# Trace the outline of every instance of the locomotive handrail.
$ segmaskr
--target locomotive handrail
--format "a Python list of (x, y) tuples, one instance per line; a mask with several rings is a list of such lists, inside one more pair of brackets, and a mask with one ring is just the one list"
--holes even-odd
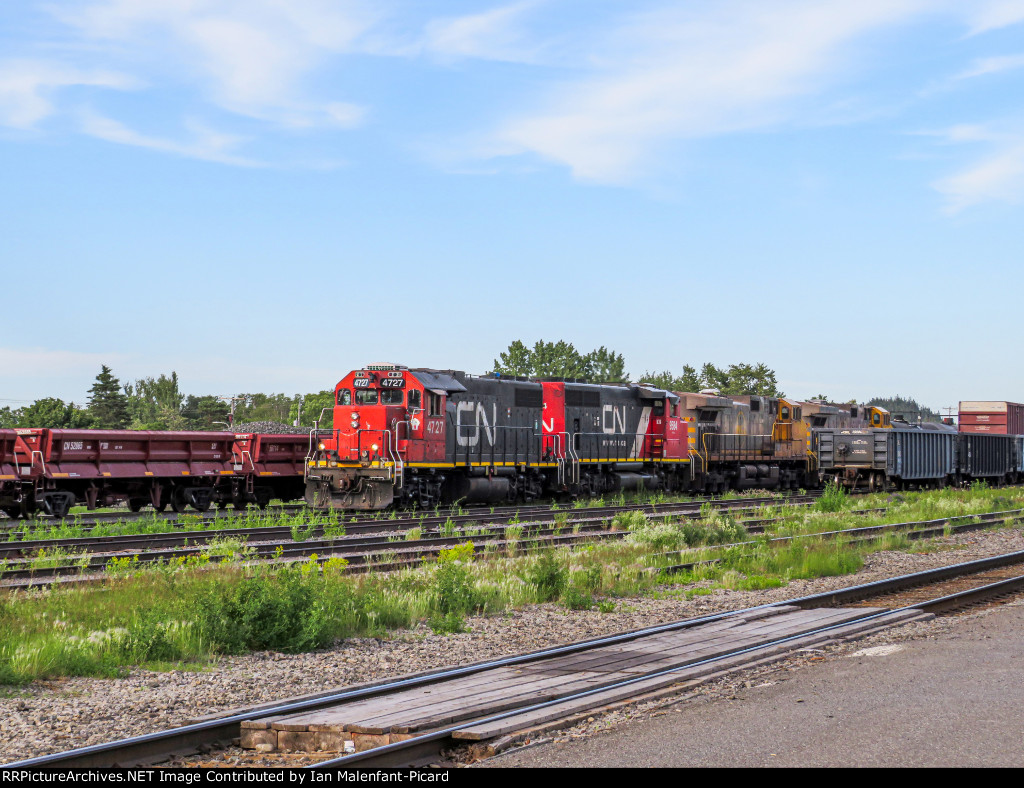
[(390, 445), (392, 432), (388, 431), (389, 440), (385, 443), (395, 467), (395, 487), (401, 490), (404, 486), (404, 461), (398, 448), (398, 427), (404, 423), (407, 428), (407, 436), (410, 429), (411, 431), (411, 426), (407, 420), (395, 420), (393, 424), (394, 436), (394, 442), (393, 453)]
[[(474, 457), (483, 462), (488, 454), (490, 464), (494, 465), (497, 460), (496, 455), (500, 452), (502, 464), (510, 464), (510, 453), (508, 435), (514, 430), (515, 444), (511, 451), (511, 463), (530, 465), (532, 452), (529, 439), (537, 438), (536, 460), (534, 464), (542, 463), (544, 434), (533, 432), (535, 428), (530, 426), (496, 425), (484, 428), (474, 424), (452, 424), (448, 425), (454, 430), (455, 439), (454, 458), (457, 465), (461, 454), (463, 463), (470, 464)], [(460, 444), (459, 438), (470, 437), (462, 431), (470, 429), (483, 433), (492, 430), (495, 434), (495, 441), (483, 441), (479, 435), (476, 444)], [(522, 431), (530, 431), (526, 447), (520, 453), (519, 438)], [(501, 439), (501, 449), (498, 445), (499, 435)]]
[[(579, 443), (576, 439), (581, 437), (596, 438), (596, 459), (600, 461), (633, 461), (642, 460), (647, 441), (651, 436), (645, 435), (639, 436), (635, 433), (577, 432), (573, 434), (574, 443)], [(600, 443), (600, 439), (621, 440), (628, 446), (623, 454), (619, 446), (615, 446), (615, 457), (609, 453), (602, 455)], [(633, 446), (629, 448), (629, 440), (633, 440)], [(581, 449), (581, 446), (574, 446), (574, 449)], [(637, 447), (638, 437), (640, 445)]]
[(735, 447), (731, 449), (732, 453), (731, 458), (729, 446), (724, 446), (712, 448), (708, 441), (709, 437), (716, 439), (721, 438), (728, 438), (767, 439), (772, 440), (773, 436), (765, 434), (735, 433), (725, 433), (703, 432), (701, 438), (701, 442), (705, 452), (705, 463), (711, 454), (725, 455), (725, 459), (743, 459), (745, 454), (755, 451), (759, 452), (764, 450), (763, 442), (760, 450), (756, 447), (747, 448)]

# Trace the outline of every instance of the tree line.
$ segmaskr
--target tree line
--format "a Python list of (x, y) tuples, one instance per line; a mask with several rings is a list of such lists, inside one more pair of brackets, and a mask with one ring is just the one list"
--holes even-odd
[[(564, 378), (593, 383), (624, 383), (630, 380), (623, 355), (602, 346), (587, 353), (581, 353), (570, 343), (561, 340), (557, 342), (537, 341), (531, 349), (520, 340), (516, 340), (495, 360), (492, 372), (506, 376), (521, 376), (531, 378)], [(778, 388), (776, 373), (764, 364), (734, 364), (721, 368), (706, 362), (700, 369), (685, 364), (679, 374), (670, 371), (646, 372), (636, 381), (672, 391), (698, 392), (705, 389), (714, 389), (725, 395), (740, 395), (785, 396)]]
[(88, 403), (82, 406), (55, 398), (42, 398), (22, 408), (0, 407), (0, 428), (29, 427), (158, 430), (194, 430), (217, 431), (230, 430), (232, 424), (263, 421), (310, 427), (324, 409), (333, 406), (333, 390), (328, 390), (302, 395), (244, 393), (226, 397), (182, 393), (177, 373), (145, 378), (122, 384), (109, 367), (104, 364), (89, 391)]
[[(42, 398), (22, 408), (0, 407), (0, 428), (33, 427), (160, 430), (230, 430), (232, 424), (265, 421), (309, 427), (324, 414), (321, 427), (330, 427), (334, 395), (333, 389), (290, 396), (283, 394), (245, 393), (229, 396), (184, 394), (176, 371), (123, 384), (105, 364), (89, 391), (88, 403), (82, 406), (55, 398)], [(603, 346), (583, 354), (567, 341), (538, 341), (531, 347), (516, 339), (494, 360), (492, 372), (504, 376), (535, 378), (562, 378), (594, 383), (630, 383), (623, 355)], [(722, 368), (707, 362), (699, 368), (684, 364), (680, 371), (646, 372), (636, 381), (672, 391), (698, 392), (710, 388), (724, 395), (786, 396), (778, 387), (776, 373), (765, 364), (737, 363)], [(920, 413), (922, 420), (939, 421), (940, 415), (909, 397), (876, 397), (867, 402), (910, 417)], [(813, 398), (829, 401), (830, 397), (819, 395)]]

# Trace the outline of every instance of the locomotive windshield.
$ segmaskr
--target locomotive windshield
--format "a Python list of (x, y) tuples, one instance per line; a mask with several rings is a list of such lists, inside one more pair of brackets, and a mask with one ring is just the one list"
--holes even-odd
[(351, 404), (351, 391), (347, 389), (342, 389), (337, 392), (337, 404), (344, 406)]
[(366, 389), (361, 389), (356, 391), (356, 402), (360, 405), (373, 405), (378, 404), (378, 390)]
[(381, 391), (381, 404), (399, 405), (403, 404), (403, 391), (399, 389), (385, 389)]

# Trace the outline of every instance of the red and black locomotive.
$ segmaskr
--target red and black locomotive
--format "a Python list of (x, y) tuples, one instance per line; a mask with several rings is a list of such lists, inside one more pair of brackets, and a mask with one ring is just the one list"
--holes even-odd
[(306, 468), (306, 498), (315, 508), (378, 509), (394, 503), (432, 507), (441, 502), (493, 503), (532, 499), (559, 491), (583, 495), (642, 488), (678, 489), (689, 477), (684, 471), (688, 461), (687, 423), (678, 415), (678, 395), (643, 385), (600, 385), (559, 381), (535, 381), (494, 375), (477, 377), (458, 372), (379, 365), (350, 373), (336, 386), (333, 430), (314, 432), (316, 444)]

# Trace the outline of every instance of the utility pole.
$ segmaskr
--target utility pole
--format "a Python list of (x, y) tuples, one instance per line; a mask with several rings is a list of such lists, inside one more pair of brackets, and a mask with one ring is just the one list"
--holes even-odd
[(227, 395), (228, 396), (221, 395), (216, 398), (220, 400), (230, 402), (230, 412), (228, 418), (228, 422), (229, 426), (233, 425), (234, 421), (236, 402), (241, 401), (242, 397)]

